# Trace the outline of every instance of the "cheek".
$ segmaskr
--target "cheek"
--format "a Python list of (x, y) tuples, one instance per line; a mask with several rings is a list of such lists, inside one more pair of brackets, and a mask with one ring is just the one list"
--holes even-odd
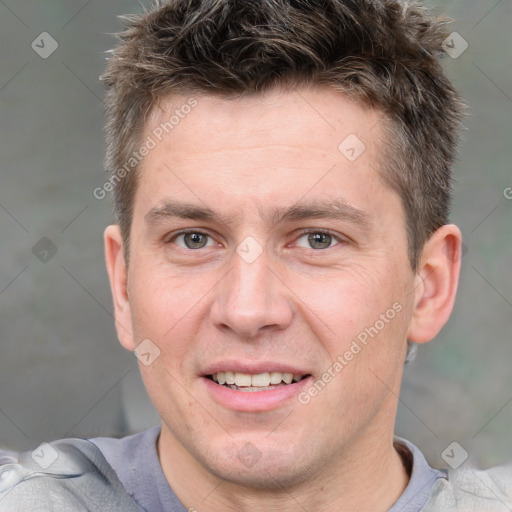
[(309, 310), (308, 316), (314, 324), (324, 325), (324, 330), (329, 334), (328, 338), (333, 338), (338, 341), (351, 339), (366, 327), (378, 320), (380, 313), (384, 313), (397, 300), (398, 292), (394, 290), (390, 279), (376, 271), (372, 272), (365, 269), (352, 268), (348, 270), (341, 270), (328, 276), (312, 279), (309, 275), (297, 281), (297, 294), (307, 307), (305, 313)]
[(133, 330), (138, 342), (148, 338), (158, 345), (164, 357), (171, 353), (173, 366), (183, 357), (193, 338), (192, 328), (197, 324), (189, 321), (191, 317), (197, 315), (197, 310), (201, 305), (194, 280), (189, 281), (172, 277), (169, 272), (162, 269), (147, 268), (139, 264), (138, 270), (131, 278), (129, 289), (131, 311)]
[(322, 282), (322, 286), (313, 286), (304, 281), (304, 287), (307, 307), (303, 310), (310, 328), (321, 342), (332, 361), (342, 360), (343, 369), (338, 371), (331, 368), (332, 372), (341, 377), (337, 381), (341, 387), (356, 390), (360, 400), (365, 400), (371, 396), (375, 396), (383, 385), (379, 379), (394, 386), (393, 375), (400, 366), (406, 343), (407, 326), (410, 315), (409, 299), (407, 293), (407, 282), (399, 280), (400, 274), (387, 272), (385, 265), (382, 272), (364, 270), (352, 271), (338, 274), (337, 278)]
[(145, 323), (149, 321), (158, 325), (162, 323), (171, 324), (173, 320), (182, 317), (191, 306), (187, 306), (194, 296), (194, 288), (193, 281), (189, 282), (185, 279), (174, 277), (171, 269), (162, 264), (153, 262), (154, 258), (148, 257), (134, 261), (133, 268), (137, 270), (130, 277), (129, 287), (130, 303), (135, 312), (137, 321)]

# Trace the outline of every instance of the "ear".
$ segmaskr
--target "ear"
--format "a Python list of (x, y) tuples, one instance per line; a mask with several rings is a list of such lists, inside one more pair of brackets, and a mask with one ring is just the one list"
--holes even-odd
[(425, 244), (416, 276), (414, 294), (414, 307), (408, 334), (408, 339), (417, 343), (424, 343), (433, 339), (440, 331), (447, 321), (452, 311), (458, 284), (462, 252), (462, 236), (458, 227), (450, 224), (441, 226)]
[(118, 225), (109, 225), (104, 232), (105, 258), (113, 297), (115, 321), (118, 337), (122, 346), (132, 352), (135, 348), (133, 337), (131, 318), (131, 313), (127, 286), (128, 278), (123, 249), (123, 242), (120, 229)]

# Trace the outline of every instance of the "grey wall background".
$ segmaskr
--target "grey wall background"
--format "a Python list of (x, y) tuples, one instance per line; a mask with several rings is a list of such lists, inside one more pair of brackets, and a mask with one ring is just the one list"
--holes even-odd
[[(103, 261), (102, 232), (112, 219), (109, 199), (95, 200), (91, 191), (104, 183), (102, 126), (103, 122), (102, 87), (98, 80), (105, 64), (105, 51), (114, 45), (112, 34), (123, 27), (116, 15), (141, 11), (135, 0), (0, 0), (0, 170), (0, 445), (18, 449), (34, 447), (41, 442), (65, 436), (123, 435), (153, 425), (158, 419), (141, 385), (135, 358), (118, 345), (112, 317), (111, 297)], [(418, 444), (433, 465), (447, 466), (440, 454), (454, 440), (469, 453), (470, 461), (486, 466), (512, 460), (512, 342), (512, 273), (510, 269), (512, 241), (512, 137), (512, 3), (507, 0), (430, 1), (456, 20), (452, 28), (466, 40), (469, 48), (456, 59), (446, 57), (446, 69), (472, 108), (458, 165), (452, 220), (461, 227), (467, 251), (462, 261), (462, 273), (457, 305), (449, 323), (434, 342), (421, 346), (417, 359), (406, 371), (395, 432)], [(48, 56), (55, 44), (42, 32), (48, 32), (59, 46)]]

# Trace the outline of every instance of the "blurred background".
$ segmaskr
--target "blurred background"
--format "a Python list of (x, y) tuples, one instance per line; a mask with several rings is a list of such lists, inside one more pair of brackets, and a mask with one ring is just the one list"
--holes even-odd
[[(103, 166), (103, 90), (98, 78), (105, 66), (106, 51), (116, 43), (112, 35), (123, 27), (117, 15), (140, 12), (141, 6), (136, 0), (0, 0), (0, 447), (26, 450), (42, 442), (62, 437), (122, 436), (156, 424), (158, 420), (141, 383), (135, 358), (118, 345), (112, 314), (111, 296), (104, 264), (102, 232), (112, 219), (110, 198), (96, 199), (92, 191), (106, 181)], [(458, 299), (452, 318), (436, 340), (420, 347), (415, 361), (406, 368), (395, 432), (417, 444), (434, 467), (447, 466), (441, 454), (455, 440), (476, 464), (487, 466), (512, 460), (512, 273), (510, 269), (512, 242), (512, 3), (507, 0), (427, 1), (455, 19), (452, 29), (456, 33), (447, 43), (446, 70), (471, 107), (464, 144), (457, 166), (452, 220), (462, 228), (465, 246)]]

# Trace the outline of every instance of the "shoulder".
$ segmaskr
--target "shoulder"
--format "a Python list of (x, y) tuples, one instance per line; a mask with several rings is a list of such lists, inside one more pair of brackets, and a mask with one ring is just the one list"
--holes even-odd
[(160, 431), (160, 427), (153, 427), (145, 431), (118, 439), (104, 437), (94, 438), (90, 440), (102, 453), (105, 458), (116, 473), (125, 488), (132, 489), (141, 478), (148, 466), (152, 468), (159, 467), (156, 445)]
[(438, 480), (426, 505), (423, 512), (446, 511), (483, 512), (501, 512), (512, 510), (512, 464), (499, 466), (484, 470), (468, 467), (452, 470), (447, 470), (447, 478)]
[(117, 440), (113, 440), (109, 438), (98, 438), (90, 440), (99, 447), (109, 464), (115, 471), (123, 486), (136, 501), (146, 510), (186, 510), (183, 506), (168, 483), (161, 467), (157, 451), (157, 444), (161, 428), (158, 426), (134, 435)]
[(157, 426), (132, 435), (120, 438), (100, 437), (90, 439), (90, 442), (97, 446), (106, 458), (108, 460), (122, 458), (129, 464), (130, 459), (137, 460), (139, 455), (147, 453), (148, 448), (154, 448), (161, 428)]
[(67, 510), (80, 511), (121, 510), (129, 512), (138, 512), (142, 510), (125, 491), (116, 474), (95, 444), (88, 440), (80, 439), (63, 439), (48, 443), (44, 443), (32, 452), (25, 452), (18, 455), (11, 453), (1, 457), (0, 474), (0, 509), (4, 512), (47, 512)]

